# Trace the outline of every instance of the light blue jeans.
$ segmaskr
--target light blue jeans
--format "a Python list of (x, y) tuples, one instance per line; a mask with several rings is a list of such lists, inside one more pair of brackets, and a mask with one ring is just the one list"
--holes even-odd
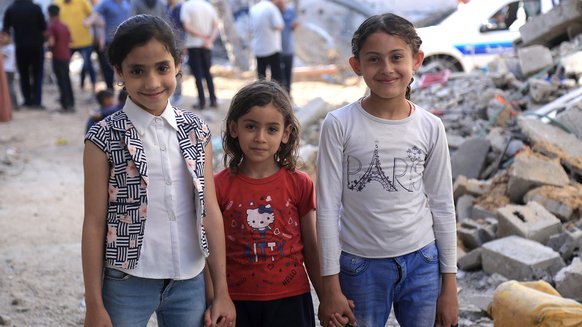
[(354, 312), (358, 326), (373, 327), (384, 327), (393, 305), (396, 319), (402, 327), (434, 327), (436, 312), (436, 304), (440, 290), (441, 281), (439, 267), (438, 250), (434, 242), (415, 252), (395, 258), (369, 259), (342, 252), (340, 259), (341, 270), (339, 275), (341, 288), (346, 297), (354, 301), (355, 305)]
[(106, 268), (104, 273), (103, 292), (103, 300), (114, 327), (145, 327), (154, 311), (157, 317), (158, 326), (163, 327), (186, 326), (203, 326), (203, 315), (206, 308), (204, 272), (193, 278), (185, 280), (155, 279), (139, 278), (114, 269)]

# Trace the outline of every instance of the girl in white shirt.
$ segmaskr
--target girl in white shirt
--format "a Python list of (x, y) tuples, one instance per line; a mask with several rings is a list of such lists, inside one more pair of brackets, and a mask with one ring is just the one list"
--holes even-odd
[[(84, 155), (85, 187), (85, 211), (82, 242), (82, 258), (87, 310), (85, 326), (145, 326), (155, 311), (159, 326), (233, 326), (235, 319), (235, 308), (229, 296), (226, 282), (224, 233), (221, 213), (218, 207), (213, 183), (211, 135), (207, 125), (196, 115), (173, 107), (168, 100), (175, 90), (181, 59), (171, 27), (162, 18), (148, 15), (137, 15), (126, 20), (118, 27), (108, 50), (108, 57), (128, 95), (124, 108), (93, 126), (86, 135)], [(212, 283), (206, 295), (204, 269), (207, 261)]]
[(411, 23), (395, 14), (381, 14), (366, 19), (355, 32), (352, 39), (352, 57), (348, 60), (354, 72), (363, 78), (370, 91), (369, 95), (328, 114), (323, 122), (317, 164), (317, 227), (323, 278), (321, 303), (318, 315), (323, 326), (344, 326), (346, 322), (368, 327), (384, 327), (393, 306), (396, 318), (401, 326), (453, 326), (457, 324), (458, 308), (456, 282), (456, 230), (450, 162), (444, 127), (440, 119), (411, 102), (409, 96), (414, 72), (421, 67), (424, 56), (420, 49), (421, 41)]

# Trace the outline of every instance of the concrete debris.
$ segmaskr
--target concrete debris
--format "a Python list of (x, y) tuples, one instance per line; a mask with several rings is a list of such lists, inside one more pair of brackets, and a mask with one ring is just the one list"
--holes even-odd
[(560, 294), (564, 297), (571, 298), (579, 302), (582, 302), (582, 291), (580, 291), (580, 285), (582, 285), (582, 261), (578, 257), (573, 260), (571, 266), (565, 267), (556, 274), (555, 280), (556, 284), (556, 288)]
[(564, 262), (560, 255), (552, 249), (537, 242), (513, 235), (491, 241), (484, 244), (481, 252), (483, 270), (488, 273), (497, 273), (509, 279), (518, 280), (532, 280), (549, 278), (552, 279), (555, 274), (565, 266)]
[(542, 244), (546, 244), (550, 236), (562, 232), (562, 225), (559, 219), (558, 219), (537, 202), (530, 202), (525, 205), (509, 205), (502, 208), (498, 209), (497, 213), (498, 223), (497, 234), (500, 238), (505, 236), (516, 235), (520, 236), (524, 238), (536, 241)]

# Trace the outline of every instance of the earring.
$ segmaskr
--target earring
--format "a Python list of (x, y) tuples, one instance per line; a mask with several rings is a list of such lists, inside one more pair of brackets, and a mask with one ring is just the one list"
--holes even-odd
[(123, 81), (117, 81), (116, 85), (120, 87), (125, 87), (125, 82)]
[(182, 76), (183, 76), (181, 71), (180, 71), (176, 74), (175, 78), (176, 76), (176, 79), (182, 78)]

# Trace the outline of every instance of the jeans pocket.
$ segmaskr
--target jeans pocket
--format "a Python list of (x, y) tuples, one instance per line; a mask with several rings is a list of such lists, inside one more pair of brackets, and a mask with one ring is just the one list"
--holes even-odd
[(369, 259), (360, 257), (355, 255), (344, 252), (342, 252), (340, 256), (340, 269), (342, 273), (347, 275), (354, 276), (358, 275), (366, 271), (369, 265)]
[(109, 268), (105, 268), (104, 273), (104, 278), (114, 281), (123, 281), (127, 280), (132, 276), (126, 273), (115, 269)]
[(419, 250), (418, 252), (420, 253), (426, 263), (438, 263), (439, 261), (439, 254), (438, 249), (435, 242), (432, 242)]

